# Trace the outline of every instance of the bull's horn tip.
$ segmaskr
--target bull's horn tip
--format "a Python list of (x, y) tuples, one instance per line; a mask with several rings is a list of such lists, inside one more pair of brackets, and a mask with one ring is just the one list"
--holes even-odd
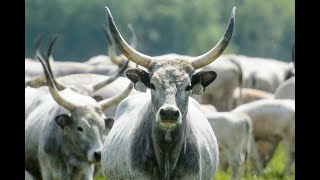
[(235, 15), (236, 7), (233, 7), (232, 12), (232, 16), (234, 16)]
[(112, 14), (111, 13), (108, 7), (106, 5), (105, 7), (108, 15)]

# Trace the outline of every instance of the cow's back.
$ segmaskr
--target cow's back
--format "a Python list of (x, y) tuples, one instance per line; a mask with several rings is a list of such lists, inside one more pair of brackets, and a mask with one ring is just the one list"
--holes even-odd
[[(273, 132), (279, 135), (281, 134), (293, 125), (295, 120), (295, 100), (267, 99), (263, 99), (265, 100), (260, 100), (238, 106), (233, 112), (240, 112), (248, 114), (252, 120), (254, 133), (255, 135), (260, 134), (263, 136), (268, 135), (269, 132)], [(276, 129), (271, 124), (277, 125)], [(277, 130), (279, 132), (274, 132)]]

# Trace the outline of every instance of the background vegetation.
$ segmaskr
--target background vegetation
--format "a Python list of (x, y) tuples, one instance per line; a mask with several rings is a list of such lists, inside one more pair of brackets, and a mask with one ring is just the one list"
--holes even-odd
[(168, 53), (176, 53), (196, 56), (210, 50), (218, 41), (226, 28), (232, 8), (236, 5), (236, 24), (233, 38), (225, 53), (232, 53), (263, 57), (274, 58), (285, 61), (290, 61), (291, 48), (294, 42), (295, 24), (295, 4), (294, 0), (270, 0), (266, 1), (250, 0), (172, 0), (168, 1), (158, 0), (92, 0), (88, 1), (82, 0), (56, 0), (52, 1), (34, 0), (25, 0), (25, 57), (32, 57), (35, 38), (42, 32), (47, 39), (49, 35), (56, 34), (60, 35), (54, 50), (55, 60), (84, 61), (95, 55), (106, 53), (106, 41), (101, 26), (107, 24), (107, 18), (104, 6), (109, 6), (117, 25), (124, 38), (129, 41), (131, 37), (126, 24), (132, 23), (138, 37), (138, 50), (149, 55), (158, 55)]

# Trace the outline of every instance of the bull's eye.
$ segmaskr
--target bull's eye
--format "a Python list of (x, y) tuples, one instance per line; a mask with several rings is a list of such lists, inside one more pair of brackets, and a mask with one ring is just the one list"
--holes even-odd
[(185, 90), (188, 91), (190, 91), (192, 88), (192, 86), (188, 85)]
[(150, 83), (150, 89), (156, 90), (155, 89), (155, 88), (154, 84)]
[(77, 130), (81, 132), (83, 132), (83, 128), (79, 127), (77, 127)]

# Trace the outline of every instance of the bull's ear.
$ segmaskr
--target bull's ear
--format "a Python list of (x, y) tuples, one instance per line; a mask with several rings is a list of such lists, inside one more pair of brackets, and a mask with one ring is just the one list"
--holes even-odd
[(135, 84), (134, 86), (137, 91), (145, 92), (148, 87), (149, 89), (150, 85), (149, 73), (141, 69), (137, 68), (131, 68), (127, 70), (126, 71), (126, 76)]
[(72, 121), (72, 120), (68, 115), (64, 114), (60, 115), (59, 115), (55, 117), (55, 120), (56, 122), (62, 129), (66, 126), (71, 125)]
[(192, 93), (194, 94), (201, 95), (203, 92), (205, 87), (206, 87), (216, 79), (217, 75), (214, 71), (202, 71), (193, 75), (192, 78), (191, 84), (192, 88)]
[(114, 123), (114, 119), (112, 118), (109, 118), (105, 119), (105, 126), (110, 129), (112, 128)]

